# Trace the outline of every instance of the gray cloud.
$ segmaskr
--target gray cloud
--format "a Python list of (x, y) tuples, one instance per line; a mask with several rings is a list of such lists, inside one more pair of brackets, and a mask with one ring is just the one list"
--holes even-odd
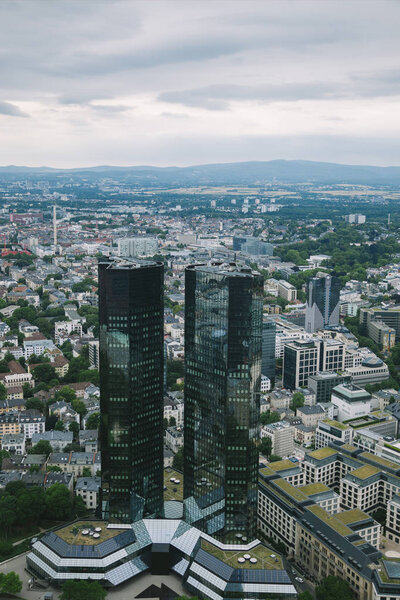
[(29, 117), (29, 115), (21, 110), (16, 105), (9, 102), (0, 101), (0, 114), (9, 116), (22, 117)]

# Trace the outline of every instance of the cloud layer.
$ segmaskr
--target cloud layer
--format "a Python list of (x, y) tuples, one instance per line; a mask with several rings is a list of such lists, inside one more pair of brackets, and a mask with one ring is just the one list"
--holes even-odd
[(202, 162), (296, 158), (379, 164), (400, 164), (400, 68), (397, 61), (400, 54), (400, 4), (389, 0), (367, 0), (361, 4), (358, 0), (291, 1), (281, 0), (205, 0), (201, 3), (182, 0), (57, 0), (3, 0), (0, 4), (0, 129), (1, 133), (0, 164), (71, 166), (102, 164), (191, 164)]

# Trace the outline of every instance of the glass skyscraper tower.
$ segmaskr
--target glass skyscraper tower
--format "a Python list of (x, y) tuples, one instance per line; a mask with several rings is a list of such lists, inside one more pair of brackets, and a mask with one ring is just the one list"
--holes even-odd
[(144, 517), (161, 516), (163, 508), (163, 369), (164, 357), (163, 334), (163, 263), (120, 258), (100, 259), (99, 266), (100, 375), (101, 406), (100, 437), (102, 460), (102, 474), (101, 505), (103, 518), (113, 521), (130, 523)]
[(184, 518), (206, 532), (225, 541), (238, 542), (255, 537), (257, 499), (259, 419), (262, 336), (263, 277), (247, 268), (216, 264), (188, 266), (185, 275), (186, 294), (185, 303), (185, 379)]
[(306, 294), (307, 298), (306, 308), (305, 327), (306, 332), (311, 333), (329, 326), (335, 326), (339, 324), (340, 292), (341, 286), (339, 277), (327, 275), (325, 272), (321, 272), (308, 281)]

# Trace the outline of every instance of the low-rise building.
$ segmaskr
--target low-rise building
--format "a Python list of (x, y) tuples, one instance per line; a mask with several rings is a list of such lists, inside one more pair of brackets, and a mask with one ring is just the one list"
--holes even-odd
[(25, 433), (19, 433), (17, 434), (6, 434), (2, 436), (1, 443), (1, 449), (9, 452), (16, 455), (25, 455)]
[(68, 431), (49, 430), (51, 431), (44, 431), (40, 433), (35, 433), (32, 437), (32, 446), (43, 440), (49, 442), (54, 452), (63, 452), (65, 447), (73, 442), (73, 432)]
[(81, 477), (77, 479), (75, 490), (75, 495), (81, 497), (85, 503), (87, 509), (91, 510), (95, 510), (98, 504), (99, 498), (99, 493), (101, 485), (101, 477)]
[(285, 421), (281, 421), (263, 426), (261, 430), (261, 437), (269, 437), (272, 442), (272, 454), (282, 457), (290, 456), (294, 450), (294, 427)]

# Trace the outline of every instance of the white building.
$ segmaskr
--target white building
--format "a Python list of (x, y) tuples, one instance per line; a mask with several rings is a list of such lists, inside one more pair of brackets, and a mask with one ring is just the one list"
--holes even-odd
[(143, 257), (154, 256), (158, 251), (158, 242), (157, 238), (149, 237), (131, 237), (117, 240), (118, 248), (118, 255), (122, 257)]
[(265, 393), (271, 390), (271, 381), (267, 376), (263, 375), (261, 375), (261, 388), (260, 386), (261, 393)]
[(96, 509), (98, 503), (100, 486), (101, 486), (101, 477), (82, 477), (78, 478), (75, 488), (75, 495), (81, 497), (85, 503), (87, 509), (92, 510)]
[(25, 433), (9, 434), (4, 434), (1, 441), (1, 449), (9, 452), (16, 455), (25, 455)]
[(371, 410), (371, 395), (365, 390), (353, 384), (340, 384), (332, 389), (331, 401), (337, 408), (337, 418), (340, 422), (361, 417), (370, 414)]
[(272, 454), (282, 457), (290, 456), (294, 450), (294, 427), (285, 421), (280, 421), (262, 427), (260, 435), (262, 439), (264, 437), (269, 437), (272, 442)]

